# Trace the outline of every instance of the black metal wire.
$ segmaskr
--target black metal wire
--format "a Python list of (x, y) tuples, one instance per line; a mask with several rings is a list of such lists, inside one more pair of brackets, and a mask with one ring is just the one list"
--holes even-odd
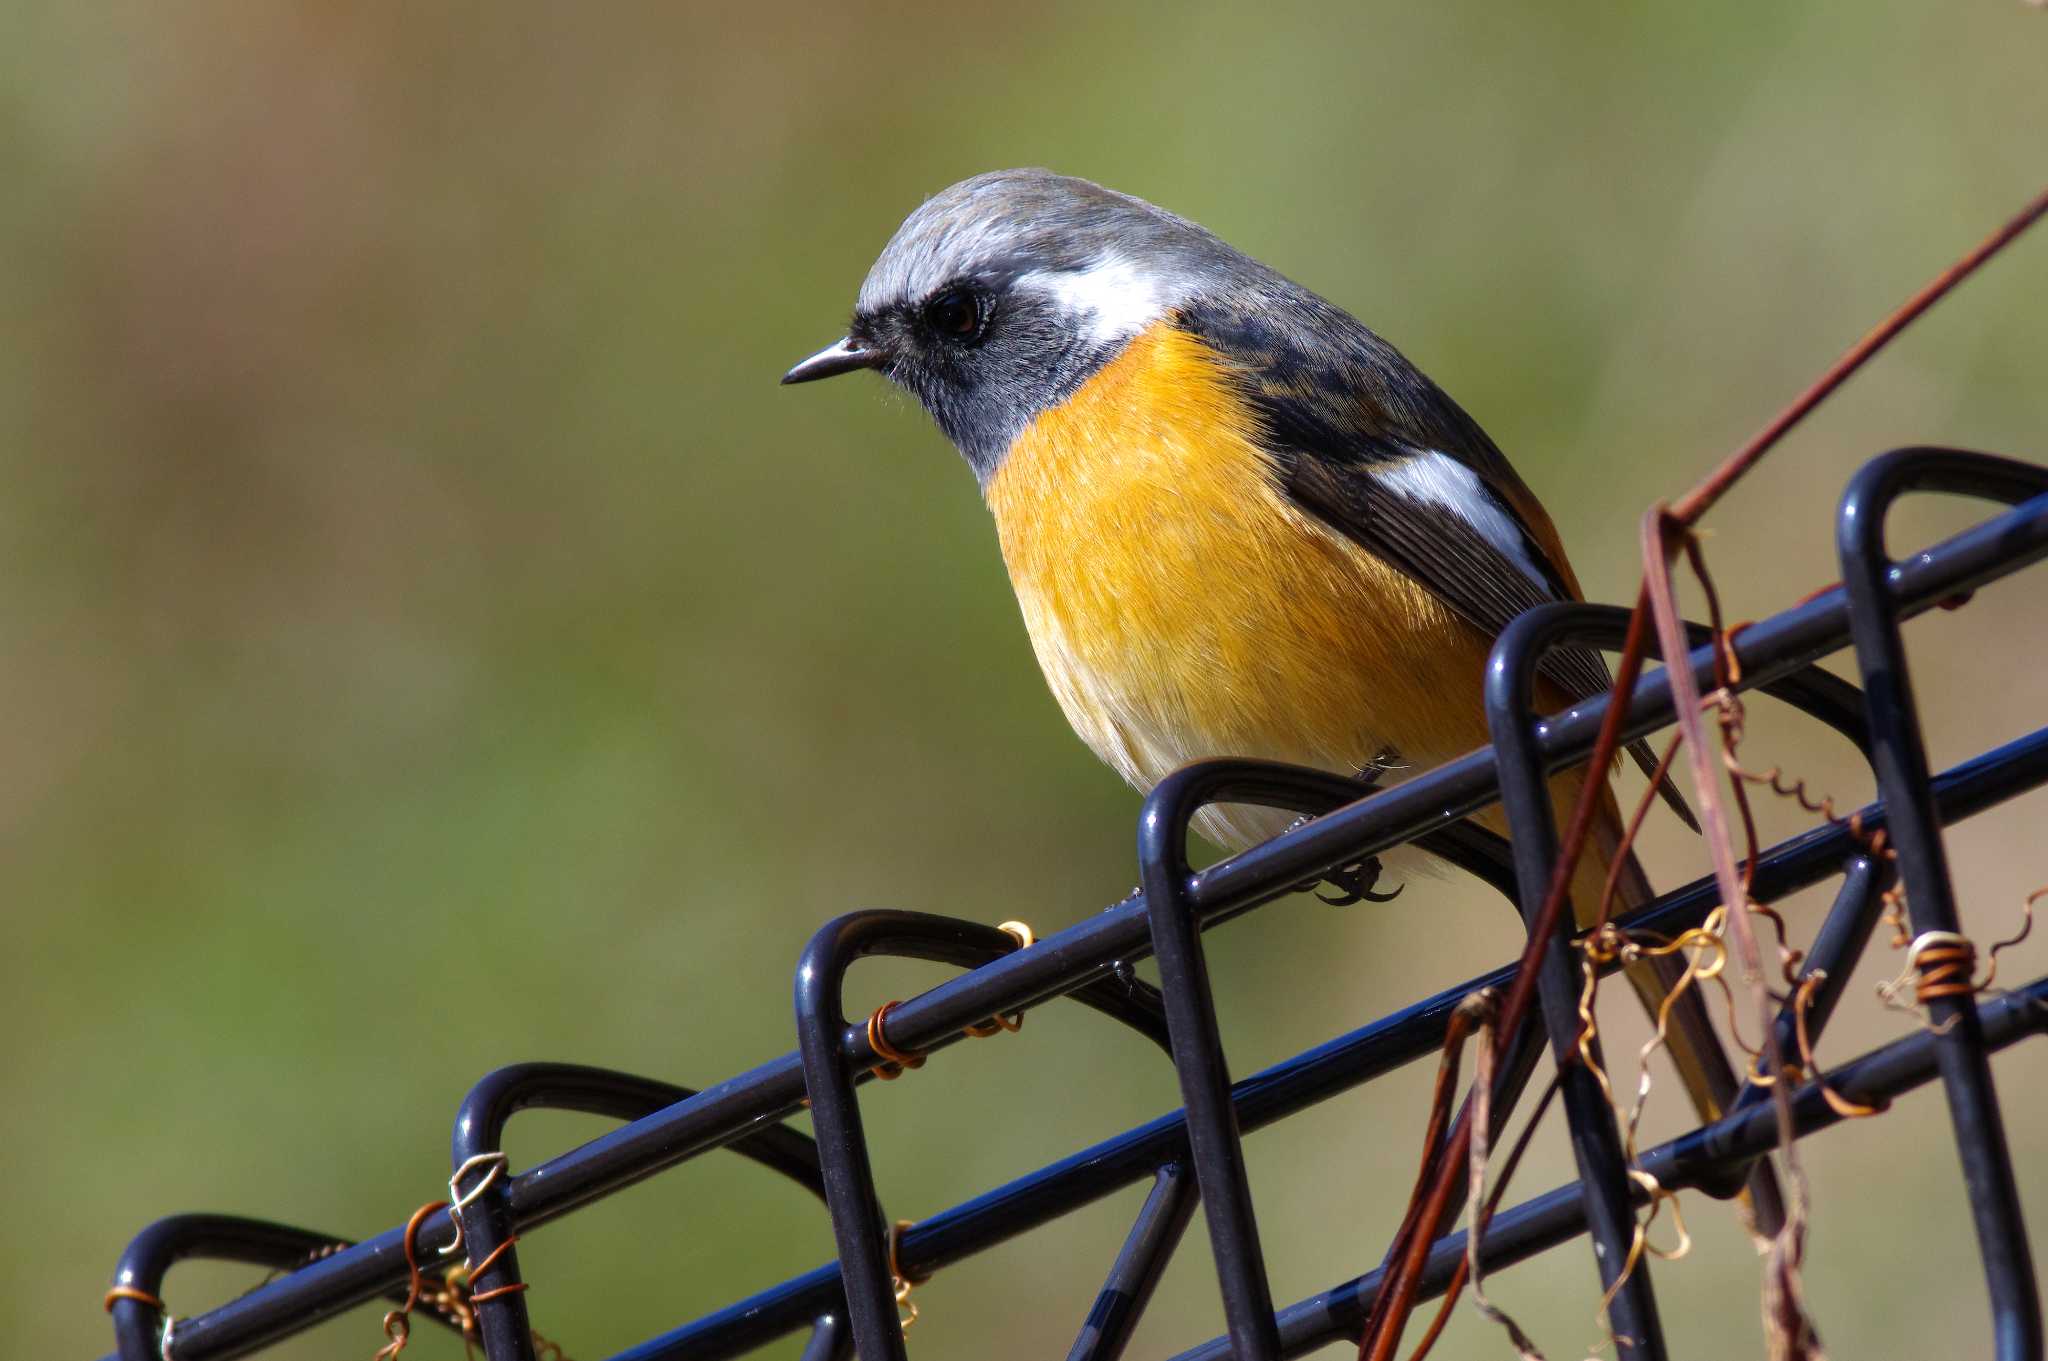
[[(347, 1245), (347, 1240), (276, 1223), (226, 1215), (188, 1214), (158, 1219), (130, 1242), (114, 1274), (114, 1285), (160, 1297), (168, 1270), (179, 1261), (204, 1260), (266, 1267), (276, 1271), (291, 1271)], [(118, 1355), (122, 1361), (160, 1361), (159, 1343), (163, 1322), (159, 1311), (132, 1297), (113, 1301), (109, 1311), (114, 1322)], [(403, 1304), (408, 1296), (403, 1286), (384, 1292), (393, 1304)], [(429, 1310), (427, 1317), (440, 1324), (453, 1327), (453, 1320)]]
[[(1893, 880), (1890, 861), (1859, 853), (1851, 857), (1842, 869), (1843, 882), (1798, 972), (1799, 985), (1818, 975), (1805, 1003), (1806, 1025), (1810, 1038), (1819, 1039), (1882, 914), (1883, 894)], [(1784, 1003), (1774, 1024), (1780, 1053), (1796, 1055), (1799, 997), (1797, 989)], [(1736, 1111), (1769, 1099), (1771, 1088), (1754, 1080), (1753, 1073), (1731, 1106)]]
[(1148, 798), (1140, 817), (1139, 846), (1141, 886), (1146, 898), (1153, 945), (1166, 1004), (1174, 1059), (1185, 1108), (1191, 1157), (1202, 1196), (1227, 1324), (1239, 1361), (1276, 1361), (1278, 1349), (1270, 1294), (1231, 1095), (1211, 986), (1200, 940), (1200, 918), (1188, 898), (1187, 828), (1197, 808), (1230, 795), (1237, 801), (1259, 801), (1256, 786), (1233, 787), (1228, 774), (1209, 767), (1171, 774)]
[[(1597, 1269), (1608, 1298), (1609, 1325), (1626, 1353), (1639, 1361), (1663, 1361), (1666, 1353), (1648, 1262), (1631, 1262), (1635, 1225), (1633, 1188), (1615, 1114), (1595, 1073), (1577, 1058), (1581, 1023), (1579, 1015), (1580, 971), (1572, 948), (1573, 916), (1561, 916), (1540, 962), (1537, 984), (1541, 1014), (1555, 1060), (1572, 1149), (1580, 1173)], [(1499, 764), (1502, 800), (1510, 825), (1521, 907), (1530, 932), (1536, 931), (1559, 849), (1551, 791), (1537, 743), (1533, 691), (1538, 663), (1551, 649), (1601, 640), (1600, 617), (1582, 607), (1559, 605), (1529, 611), (1518, 618), (1495, 644), (1486, 674), (1485, 697), (1491, 736)]]
[(1154, 1183), (1106, 1280), (1089, 1311), (1067, 1361), (1118, 1361), (1194, 1211), (1198, 1192), (1191, 1175), (1180, 1163), (1168, 1163), (1157, 1170)]
[[(921, 1271), (937, 1270), (1144, 1179), (1160, 1163), (1186, 1155), (1186, 1121), (1176, 1111), (926, 1219), (903, 1236), (903, 1256)], [(1514, 967), (1504, 965), (1234, 1084), (1231, 1096), (1240, 1127), (1248, 1133), (1436, 1051), (1452, 1011), (1470, 992), (1507, 985)], [(838, 1267), (830, 1263), (623, 1352), (614, 1361), (690, 1358), (701, 1361), (738, 1355), (796, 1328), (838, 1294)], [(1936, 809), (1945, 823), (1968, 818), (2019, 794), (2048, 785), (2048, 727), (1935, 778)], [(1832, 825), (1796, 837), (1760, 857), (1752, 883), (1758, 898), (1769, 902), (1829, 877), (1862, 844), (1846, 825)], [(1698, 924), (1719, 901), (1718, 887), (1708, 876), (1616, 920), (1624, 930), (1671, 935)], [(1875, 831), (1885, 826), (1881, 805), (1858, 810), (1858, 825)], [(1738, 1146), (1720, 1167), (1747, 1156)]]
[[(854, 1070), (842, 1060), (842, 1042), (848, 1030), (840, 996), (847, 970), (856, 957), (885, 954), (974, 967), (1017, 950), (1020, 942), (1003, 931), (978, 923), (921, 913), (874, 911), (844, 915), (818, 929), (798, 961), (795, 990), (799, 1045), (822, 1173), (842, 1270), (844, 1301), (855, 1348), (863, 1357), (902, 1361), (904, 1353), (886, 1245), (890, 1229), (882, 1214), (855, 1091)], [(1074, 997), (1156, 1041), (1163, 1039), (1157, 992), (1135, 983), (1093, 982), (1075, 991)], [(863, 1028), (856, 1042), (867, 1051), (866, 1065), (872, 1074), (888, 1057), (875, 1049), (871, 1032)]]
[[(697, 1095), (692, 1089), (614, 1070), (562, 1063), (526, 1063), (496, 1069), (473, 1087), (459, 1108), (452, 1139), (451, 1167), (459, 1170), (472, 1160), (502, 1149), (504, 1130), (514, 1112), (532, 1109), (571, 1111), (626, 1121), (639, 1119)], [(468, 1261), (496, 1261), (470, 1282), (474, 1292), (495, 1296), (475, 1306), (479, 1339), (491, 1361), (534, 1361), (535, 1349), (524, 1292), (514, 1288), (521, 1284), (516, 1249), (508, 1244), (514, 1232), (503, 1179), (492, 1182), (465, 1213)], [(732, 1143), (733, 1151), (779, 1173), (824, 1199), (824, 1180), (816, 1144), (809, 1137), (781, 1125), (768, 1125)], [(831, 1336), (845, 1332), (843, 1320), (832, 1319)], [(827, 1318), (820, 1318), (817, 1328), (827, 1332)]]
[[(1889, 588), (1897, 565), (1886, 555), (1884, 530), (1890, 504), (1910, 491), (1937, 491), (2014, 503), (2048, 493), (2048, 469), (1976, 453), (1924, 448), (1894, 451), (1867, 464), (1851, 483), (1838, 512), (1838, 552), (1849, 604), (1855, 652), (1865, 691), (1879, 791), (1890, 809), (1889, 829), (1915, 937), (1961, 931), (1941, 836), (1927, 796), (1928, 770), (1902, 635)], [(1940, 1067), (1992, 1301), (1996, 1355), (2003, 1361), (2037, 1358), (2042, 1352), (2042, 1314), (2018, 1193), (1974, 998), (1966, 990), (1927, 999)]]
[[(1319, 771), (1265, 762), (1214, 762), (1195, 765), (1168, 776), (1149, 794), (1139, 819), (1138, 849), (1142, 890), (1147, 903), (1175, 1063), (1186, 1110), (1190, 1152), (1204, 1204), (1227, 1322), (1241, 1361), (1273, 1361), (1278, 1349), (1269, 1284), (1265, 1272), (1217, 1018), (1200, 939), (1201, 922), (1188, 894), (1194, 877), (1186, 856), (1190, 822), (1202, 808), (1219, 803), (1251, 804), (1298, 812), (1321, 811), (1369, 793), (1370, 786)], [(1504, 845), (1480, 828), (1461, 827), (1438, 838), (1454, 851), (1450, 859), (1499, 884), (1507, 867)]]
[[(1686, 1189), (1718, 1176), (1730, 1161), (1746, 1161), (1777, 1146), (1776, 1111), (1764, 1105), (1739, 1113), (1641, 1153), (1637, 1164), (1665, 1188)], [(1585, 1212), (1579, 1186), (1572, 1182), (1497, 1214), (1490, 1223), (1480, 1255), (1485, 1271), (1499, 1270), (1569, 1241), (1584, 1230)], [(1356, 1338), (1384, 1274), (1377, 1269), (1280, 1311), (1277, 1319), (1283, 1357), (1295, 1358), (1340, 1339)], [(1828, 1081), (1839, 1094), (1862, 1104), (1883, 1104), (1936, 1078), (1933, 1035), (1923, 1030), (1839, 1067)], [(1994, 1050), (2048, 1031), (2048, 977), (1981, 1007), (1986, 1044)], [(1466, 1233), (1459, 1230), (1433, 1243), (1423, 1271), (1419, 1298), (1440, 1296), (1466, 1251)], [(1818, 1082), (1804, 1084), (1793, 1093), (1794, 1129), (1801, 1138), (1831, 1127), (1845, 1119), (1828, 1104)], [(1231, 1355), (1227, 1338), (1219, 1338), (1174, 1356), (1171, 1361), (1223, 1361)]]
[[(806, 948), (797, 977), (799, 1050), (697, 1093), (626, 1075), (562, 1065), (521, 1065), (489, 1075), (465, 1100), (454, 1140), (455, 1163), (496, 1150), (511, 1112), (537, 1104), (595, 1111), (629, 1123), (485, 1190), (464, 1213), (469, 1261), (480, 1261), (518, 1235), (710, 1149), (729, 1145), (821, 1192), (831, 1211), (839, 1260), (642, 1343), (621, 1357), (725, 1358), (808, 1326), (807, 1358), (902, 1357), (890, 1268), (915, 1280), (1128, 1185), (1155, 1183), (1072, 1354), (1108, 1359), (1121, 1352), (1201, 1193), (1231, 1334), (1185, 1356), (1274, 1359), (1358, 1333), (1378, 1272), (1274, 1313), (1239, 1143), (1242, 1135), (1436, 1050), (1452, 1010), (1474, 989), (1508, 982), (1504, 966), (1242, 1080), (1230, 1080), (1202, 961), (1201, 931), (1410, 840), (1528, 901), (1546, 885), (1555, 848), (1545, 776), (1585, 758), (1608, 705), (1598, 698), (1543, 722), (1530, 716), (1525, 676), (1559, 630), (1611, 641), (1618, 613), (1587, 608), (1517, 622), (1495, 653), (1494, 746), (1387, 789), (1262, 763), (1211, 762), (1173, 777), (1148, 799), (1141, 837), (1142, 892), (1027, 949), (995, 928), (922, 913), (861, 913), (827, 924)], [(1848, 824), (1820, 825), (1765, 852), (1754, 867), (1753, 890), (1764, 903), (1840, 873), (1845, 879), (1804, 967), (1825, 972), (1807, 1002), (1809, 1034), (1824, 1026), (1875, 923), (1889, 868), (1864, 839), (1879, 828), (1890, 834), (1917, 933), (1958, 929), (1937, 828), (2048, 782), (2048, 727), (1929, 779), (1899, 639), (1899, 622), (2048, 556), (2048, 471), (1982, 455), (1908, 449), (1869, 464), (1842, 504), (1843, 586), (1739, 632), (1731, 642), (1745, 689), (1762, 686), (1869, 746), (1883, 797)], [(984, 1020), (1069, 995), (1152, 1038), (1172, 1053), (1188, 1106), (910, 1226), (890, 1248), (855, 1093), (888, 1058), (842, 1012), (838, 989), (853, 958), (890, 952), (953, 963), (968, 972), (887, 1011), (886, 1048), (901, 1055), (937, 1054)], [(1935, 1027), (1836, 1068), (1826, 1081), (1843, 1099), (1875, 1104), (1942, 1075), (1991, 1292), (2000, 1358), (2040, 1356), (2040, 1308), (1986, 1055), (2048, 1022), (2048, 979), (1986, 1004), (1969, 995), (1933, 998)], [(179, 1325), (167, 1352), (178, 1361), (241, 1356), (406, 1283), (402, 1226), (324, 1257)], [(1606, 1282), (1625, 1253), (1637, 1189), (1624, 1174), (1610, 1110), (1569, 1090), (1565, 1099), (1583, 1179), (1496, 1216), (1480, 1253), (1491, 1267), (1518, 1261), (1594, 1225)], [(155, 1298), (171, 1260), (183, 1254), (304, 1258), (310, 1234), (216, 1217), (178, 1217), (147, 1228), (125, 1254), (116, 1283)], [(1663, 1186), (1723, 1189), (1779, 1137), (1774, 1112), (1748, 1091), (1723, 1118), (1638, 1158)], [(1267, 802), (1322, 816), (1199, 875), (1185, 864), (1187, 817), (1209, 801)], [(1883, 553), (1883, 511), (1904, 490), (1954, 490), (2018, 505), (1898, 563)], [(1701, 879), (1617, 920), (1623, 929), (1675, 933), (1699, 922), (1719, 899), (1713, 882)], [(523, 1295), (516, 1289), (477, 1306), (490, 1361), (525, 1361), (533, 1354)], [(1647, 1272), (1637, 1271), (1614, 1299), (1612, 1320), (1641, 1357), (1663, 1353)], [(129, 1295), (111, 1308), (123, 1361), (156, 1357), (161, 1311)], [(1565, 982), (1576, 1028), (1576, 968), (1562, 939), (1545, 954), (1541, 1013), (1556, 1050)], [(1671, 720), (1669, 675), (1650, 672), (1628, 700), (1625, 735), (1641, 736)], [(1512, 853), (1460, 820), (1502, 797), (1516, 834)], [(1801, 1136), (1839, 1120), (1817, 1081), (1794, 1094)], [(1457, 1233), (1430, 1246), (1422, 1290), (1441, 1291), (1464, 1246)], [(1809, 665), (1853, 642), (1866, 693)], [(521, 1281), (509, 1247), (474, 1286), (485, 1294)], [(454, 1240), (445, 1212), (418, 1227), (423, 1260)], [(1700, 646), (1685, 662), (1707, 687), (1716, 684), (1713, 649)], [(818, 1143), (780, 1126), (809, 1099)], [(1164, 989), (1139, 983), (1129, 966), (1156, 951)], [(1509, 1062), (1526, 1078), (1533, 1042)]]

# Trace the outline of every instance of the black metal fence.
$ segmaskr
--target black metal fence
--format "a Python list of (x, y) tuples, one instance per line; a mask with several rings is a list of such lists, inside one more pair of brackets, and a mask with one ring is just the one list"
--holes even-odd
[[(135, 1238), (121, 1259), (108, 1300), (121, 1361), (205, 1361), (247, 1354), (379, 1295), (401, 1301), (423, 1279), (438, 1286), (447, 1263), (473, 1262), (458, 1309), (422, 1315), (470, 1325), (491, 1361), (534, 1358), (516, 1237), (695, 1156), (727, 1148), (809, 1187), (829, 1208), (839, 1258), (629, 1349), (617, 1361), (728, 1357), (808, 1329), (807, 1358), (904, 1358), (896, 1288), (1137, 1182), (1153, 1186), (1070, 1352), (1074, 1359), (1120, 1356), (1199, 1199), (1211, 1238), (1229, 1333), (1175, 1359), (1267, 1361), (1358, 1334), (1383, 1276), (1375, 1269), (1276, 1312), (1270, 1296), (1239, 1138), (1438, 1049), (1459, 1001), (1512, 975), (1504, 966), (1235, 1082), (1225, 1062), (1203, 958), (1201, 931), (1404, 841), (1416, 843), (1491, 883), (1530, 916), (1541, 900), (1558, 846), (1545, 777), (1586, 757), (1607, 707), (1599, 700), (1544, 722), (1530, 709), (1530, 678), (1544, 649), (1570, 642), (1615, 645), (1627, 616), (1608, 607), (1556, 606), (1523, 615), (1494, 648), (1487, 694), (1494, 746), (1378, 793), (1336, 776), (1264, 763), (1212, 762), (1172, 776), (1146, 800), (1140, 826), (1141, 892), (1035, 944), (988, 925), (915, 912), (858, 912), (825, 924), (803, 950), (796, 972), (797, 1051), (699, 1092), (632, 1075), (561, 1064), (518, 1064), (486, 1075), (461, 1102), (453, 1133), (451, 1201), (360, 1244), (245, 1218), (190, 1215), (158, 1220)], [(1895, 872), (1918, 939), (1963, 940), (1938, 829), (2048, 782), (2048, 726), (1936, 775), (1928, 771), (1900, 635), (1902, 621), (2048, 556), (2048, 469), (1985, 455), (1917, 448), (1876, 458), (1851, 483), (1837, 517), (1842, 584), (1733, 637), (1742, 679), (1836, 730), (1867, 754), (1881, 798), (1852, 819), (1820, 825), (1763, 853), (1753, 867), (1761, 903), (1836, 876), (1841, 886), (1806, 955), (1809, 1032), (1824, 1026), (1875, 926)], [(1070, 997), (1156, 1041), (1174, 1060), (1186, 1106), (912, 1225), (890, 1225), (878, 1205), (857, 1090), (957, 1041), (1058, 997)], [(1842, 1065), (1791, 1093), (1795, 1132), (1803, 1137), (1845, 1118), (1828, 1098), (1873, 1105), (1938, 1078), (1948, 1103), (2003, 1361), (2042, 1356), (2037, 1287), (1987, 1056), (2048, 1026), (2048, 978), (1999, 992), (1925, 989), (1931, 1026)], [(1628, 1173), (1610, 1104), (1584, 1089), (1585, 1068), (1566, 1062), (1560, 1076), (1580, 1179), (1497, 1214), (1478, 1257), (1497, 1269), (1589, 1232), (1616, 1331), (1643, 1361), (1666, 1355), (1648, 1263), (1622, 1274), (1643, 1189)], [(1774, 1106), (1753, 1083), (1724, 1118), (1640, 1154), (1635, 1164), (1665, 1188), (1717, 1188), (1781, 1137)], [(1197, 875), (1184, 858), (1190, 816), (1212, 802), (1259, 803), (1320, 815), (1286, 835)], [(1886, 555), (1883, 522), (1897, 497), (1921, 490), (1982, 498), (2011, 508), (1937, 545), (1898, 560)], [(958, 965), (962, 976), (855, 1024), (843, 1013), (840, 987), (853, 961), (890, 954)], [(244, 1296), (167, 1327), (161, 1283), (174, 1261), (198, 1257), (254, 1263), (286, 1272)], [(532, 1107), (597, 1113), (626, 1123), (533, 1169), (513, 1174), (498, 1149), (509, 1117)], [(1577, 958), (1565, 933), (1546, 952), (1540, 1010), (1553, 1050), (1569, 1055), (1577, 1038)], [(1670, 891), (1618, 924), (1667, 936), (1699, 924), (1719, 902), (1711, 879)], [(1626, 718), (1630, 737), (1672, 721), (1669, 678), (1653, 671), (1636, 688)], [(1466, 1251), (1462, 1232), (1430, 1245), (1421, 1294), (1441, 1293)], [(1498, 799), (1506, 805), (1512, 844), (1459, 820)], [(1845, 646), (1854, 649), (1861, 690), (1811, 665)], [(1711, 687), (1717, 657), (1702, 637), (1688, 664)], [(1518, 1088), (1536, 1054), (1531, 1041), (1499, 1079)], [(815, 1140), (778, 1123), (809, 1104)], [(1162, 985), (1141, 982), (1129, 966), (1154, 954)], [(1881, 827), (1897, 856), (1873, 856), (1868, 834)], [(1789, 1000), (1777, 1023), (1789, 1049), (1796, 1017)]]

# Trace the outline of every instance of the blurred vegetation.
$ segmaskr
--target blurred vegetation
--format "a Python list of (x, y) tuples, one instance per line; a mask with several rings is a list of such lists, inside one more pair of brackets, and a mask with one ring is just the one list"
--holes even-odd
[[(1895, 302), (2040, 183), (2048, 17), (2006, 0), (1639, 7), (1355, 6), (155, 6), (130, 2), (0, 10), (0, 638), (0, 897), (7, 905), (0, 1329), (20, 1355), (85, 1358), (107, 1348), (98, 1295), (126, 1236), (159, 1213), (216, 1208), (360, 1235), (397, 1223), (441, 1184), (455, 1101), (492, 1064), (552, 1056), (705, 1083), (791, 1047), (787, 971), (811, 927), (842, 909), (886, 904), (1066, 926), (1130, 885), (1133, 798), (1068, 735), (1032, 664), (971, 479), (918, 411), (871, 379), (778, 392), (782, 367), (836, 334), (871, 256), (919, 197), (980, 169), (1046, 163), (1187, 213), (1353, 310), (1400, 343), (1483, 421), (1553, 508), (1595, 596), (1626, 592), (1638, 509), (1684, 486)], [(1828, 517), (1843, 478), (1867, 454), (1916, 439), (2048, 453), (2048, 239), (2033, 239), (1933, 315), (1716, 512), (1711, 550), (1735, 616), (1762, 615), (1832, 578)], [(587, 1361), (827, 1257), (826, 1221), (801, 1194), (712, 1158), (538, 1234), (524, 1248), (539, 1325)], [(1926, 1095), (1813, 1144), (1812, 1305), (1838, 1355), (1977, 1354), (1988, 1328), (1941, 1105)], [(867, 1102), (889, 1211), (916, 1218), (1177, 1103), (1158, 1056), (1056, 1008)], [(1509, 955), (1509, 914), (1446, 881), (1369, 912), (1284, 904), (1223, 931), (1214, 962), (1241, 1073)], [(1291, 1301), (1370, 1266), (1388, 1236), (1414, 1160), (1421, 1069), (1251, 1140), (1276, 1296)], [(1039, 1358), (1065, 1349), (1140, 1192), (1135, 1190), (926, 1285), (917, 1355)], [(2041, 721), (2039, 582), (1916, 628), (1938, 764)], [(1697, 1204), (1698, 1255), (1658, 1277), (1680, 1349), (1756, 1352), (1755, 1263), (1722, 1207)], [(2044, 872), (2038, 796), (1954, 835), (1967, 919), (1999, 934)], [(1500, 1277), (1494, 1293), (1561, 1355), (1596, 1338), (1591, 1266), (1577, 1246)], [(1219, 1329), (1206, 1245), (1191, 1232), (1140, 1340), (1155, 1355)], [(1999, 1063), (2031, 1210), (2046, 1215), (2041, 1055)], [(1868, 783), (1841, 751), (1760, 711), (1756, 746), (1855, 801)], [(1826, 1045), (1836, 1056), (1905, 1028), (1858, 988)], [(283, 1350), (290, 1357), (368, 1354), (381, 1339), (368, 1309)], [(537, 1115), (513, 1129), (523, 1167), (602, 1126)], [(189, 1266), (168, 1285), (177, 1312), (199, 1312), (251, 1275)], [(1703, 867), (1681, 835), (1658, 833), (1652, 869), (1668, 883)], [(867, 1004), (939, 976), (878, 966), (856, 979)], [(1466, 1315), (1443, 1355), (1504, 1355), (1501, 1339)], [(1897, 542), (1954, 528), (1957, 511), (1914, 507)], [(1567, 1174), (1554, 1139), (1522, 1176), (1531, 1192)]]

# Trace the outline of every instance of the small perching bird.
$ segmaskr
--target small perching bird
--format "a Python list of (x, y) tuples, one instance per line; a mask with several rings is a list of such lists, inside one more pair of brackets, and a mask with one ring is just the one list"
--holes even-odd
[[(1080, 738), (1141, 791), (1198, 758), (1254, 757), (1398, 779), (1486, 744), (1481, 675), (1492, 640), (1522, 610), (1581, 594), (1551, 519), (1479, 425), (1393, 347), (1349, 315), (1187, 220), (1131, 196), (1039, 169), (985, 173), (948, 188), (910, 214), (867, 275), (847, 336), (790, 369), (786, 384), (873, 368), (914, 393), (973, 468), (996, 523), (1003, 554), (1042, 671)], [(1716, 1116), (1737, 1088), (1695, 988), (1673, 1010), (1670, 1047), (1701, 1115)], [(1552, 652), (1542, 665), (1539, 698), (1551, 710), (1607, 690), (1610, 675), (1597, 653), (1578, 649)], [(1239, 850), (1282, 831), (1287, 818), (1264, 808), (1207, 809), (1197, 826), (1226, 849)], [(1606, 792), (1595, 844), (1573, 886), (1581, 919), (1595, 910), (1622, 831), (1612, 792)], [(1654, 1014), (1676, 972), (1643, 965), (1630, 974)], [(1619, 910), (1646, 900), (1650, 887), (1631, 855), (1622, 868)], [(1554, 780), (1555, 799), (1568, 812), (1585, 775), (1569, 771)]]

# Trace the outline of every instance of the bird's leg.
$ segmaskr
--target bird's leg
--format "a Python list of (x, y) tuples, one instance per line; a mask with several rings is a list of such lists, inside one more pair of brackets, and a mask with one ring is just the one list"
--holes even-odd
[(1376, 857), (1369, 857), (1361, 861), (1334, 869), (1325, 878), (1325, 882), (1341, 891), (1338, 895), (1314, 894), (1318, 899), (1333, 906), (1348, 906), (1362, 901), (1382, 903), (1391, 901), (1399, 896), (1406, 885), (1398, 885), (1388, 892), (1375, 892), (1375, 886), (1383, 871), (1380, 860)]
[(1367, 786), (1369, 790), (1376, 790), (1388, 772), (1407, 768), (1397, 748), (1387, 744), (1378, 750), (1365, 767), (1355, 767), (1355, 777)]
[[(1384, 869), (1377, 857), (1369, 857), (1331, 871), (1323, 881), (1340, 891), (1335, 895), (1316, 893), (1317, 899), (1334, 906), (1349, 906), (1362, 901), (1380, 903), (1391, 901), (1399, 896), (1406, 885), (1398, 885), (1388, 892), (1376, 892), (1375, 887)], [(1387, 772), (1403, 767), (1399, 752), (1391, 746), (1383, 746), (1366, 766), (1354, 768), (1355, 776), (1369, 792), (1376, 791)], [(1309, 820), (1301, 818), (1293, 825), (1298, 826)]]

